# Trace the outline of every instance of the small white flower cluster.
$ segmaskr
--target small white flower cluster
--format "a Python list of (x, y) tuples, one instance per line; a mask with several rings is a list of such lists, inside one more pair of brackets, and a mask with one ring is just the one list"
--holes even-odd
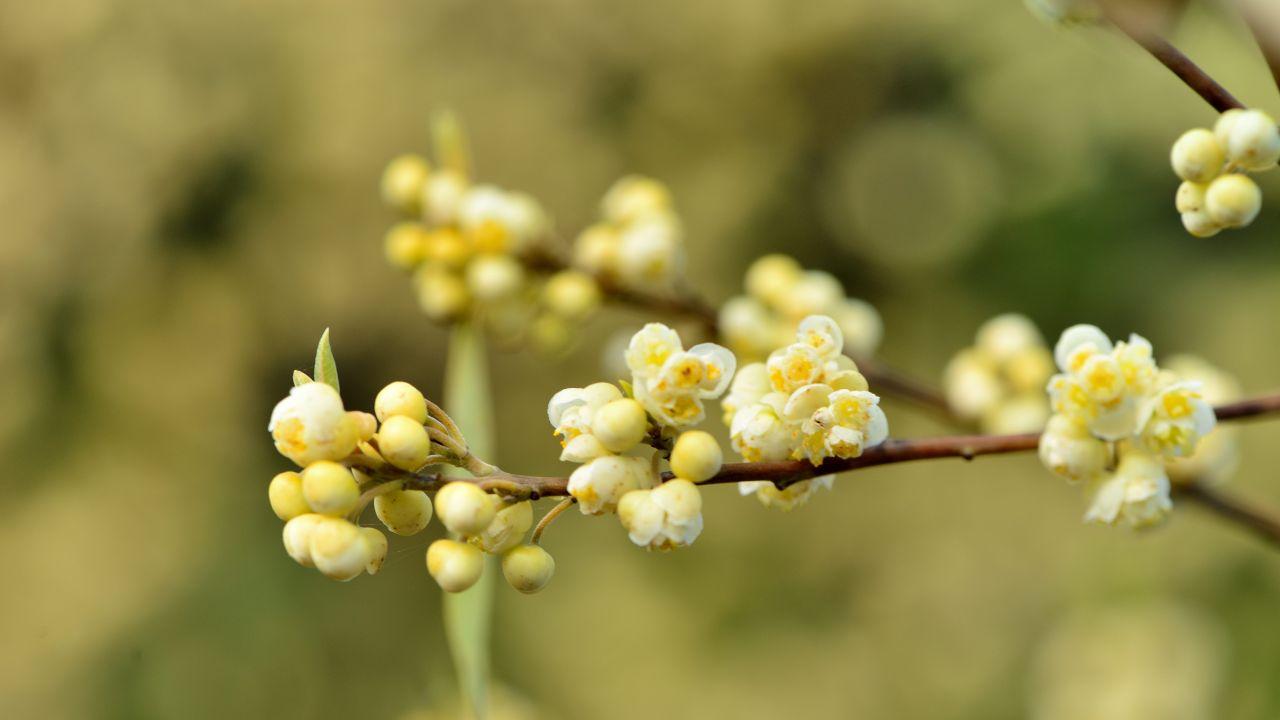
[[(1219, 424), (1202, 439), (1192, 455), (1165, 459), (1167, 472), (1172, 482), (1204, 482), (1215, 483), (1224, 481), (1236, 472), (1240, 461), (1239, 428)], [(1163, 366), (1183, 380), (1200, 383), (1200, 393), (1205, 401), (1217, 405), (1239, 400), (1242, 396), (1242, 390), (1236, 378), (1202, 358), (1190, 355), (1176, 355), (1165, 360)]]
[[(548, 404), (548, 419), (563, 446), (561, 460), (582, 463), (569, 477), (568, 490), (583, 514), (596, 515), (616, 512), (633, 543), (650, 549), (667, 550), (691, 544), (702, 531), (701, 496), (695, 484), (717, 475), (724, 459), (719, 445), (707, 432), (685, 429), (704, 419), (703, 400), (720, 396), (733, 378), (735, 359), (724, 347), (704, 343), (685, 351), (677, 333), (662, 324), (649, 324), (634, 335), (625, 356), (632, 375), (631, 398), (616, 386), (605, 382), (556, 392)], [(659, 453), (646, 453), (646, 438), (657, 444), (679, 432), (669, 456), (672, 479), (661, 482)]]
[(632, 175), (619, 179), (606, 193), (601, 203), (601, 221), (588, 227), (578, 237), (573, 248), (573, 264), (593, 276), (629, 289), (671, 289), (684, 269), (683, 226), (674, 210), (670, 192), (664, 184), (652, 178)]
[(1275, 167), (1280, 157), (1280, 129), (1269, 115), (1259, 110), (1232, 109), (1222, 114), (1212, 130), (1199, 128), (1187, 131), (1172, 145), (1171, 162), (1173, 170), (1183, 181), (1176, 193), (1175, 204), (1187, 231), (1197, 237), (1211, 237), (1224, 228), (1239, 228), (1249, 225), (1261, 210), (1262, 194), (1256, 183), (1244, 173), (1265, 171)]
[[(869, 391), (867, 382), (852, 360), (843, 354), (843, 337), (839, 325), (829, 316), (815, 315), (800, 321), (795, 343), (774, 351), (765, 363), (754, 363), (742, 367), (722, 405), (734, 448), (749, 462), (805, 459), (816, 466), (829, 457), (852, 458), (887, 439), (888, 425), (877, 396)], [(738, 484), (742, 494), (755, 494), (766, 506), (790, 509), (804, 503), (818, 487), (830, 487), (831, 477), (827, 476), (799, 482), (780, 490), (769, 481), (749, 481)]]
[(592, 277), (571, 269), (548, 275), (528, 261), (546, 256), (551, 240), (551, 223), (542, 207), (529, 195), (473, 182), (455, 170), (431, 167), (421, 155), (404, 155), (393, 160), (382, 174), (382, 194), (385, 202), (405, 217), (387, 232), (383, 246), (389, 263), (412, 272), (416, 296), (423, 311), (434, 320), (444, 322), (470, 317), (482, 320), (502, 339), (514, 342), (530, 341), (541, 347), (557, 348), (568, 342), (571, 324), (589, 315), (600, 303), (600, 290)]
[(871, 356), (878, 347), (883, 334), (883, 325), (879, 313), (868, 302), (847, 297), (841, 283), (832, 274), (818, 270), (804, 270), (797, 261), (786, 255), (774, 254), (759, 258), (747, 269), (744, 281), (746, 294), (732, 298), (723, 305), (718, 320), (721, 336), (728, 347), (745, 360), (763, 360), (774, 350), (791, 342), (800, 321), (809, 316), (820, 314), (832, 317), (840, 327), (847, 347), (857, 356)]
[(974, 345), (962, 350), (949, 362), (944, 375), (944, 388), (949, 406), (956, 415), (966, 420), (978, 423), (984, 432), (999, 434), (1030, 432), (1042, 430), (1049, 417), (1049, 406), (1044, 393), (1045, 384), (1054, 371), (1053, 357), (1037, 327), (1026, 316), (1011, 313), (995, 316), (978, 328)]
[[(387, 555), (388, 541), (378, 529), (358, 526), (358, 519), (371, 499), (380, 522), (393, 534), (409, 536), (425, 530), (433, 515), (433, 502), (425, 491), (403, 488), (399, 482), (378, 482), (379, 470), (388, 466), (410, 472), (438, 463), (458, 464), (466, 453), (465, 443), (452, 421), (408, 382), (393, 382), (380, 391), (375, 400), (375, 414), (344, 410), (339, 391), (322, 381), (299, 384), (275, 407), (268, 427), (279, 451), (305, 469), (280, 473), (269, 484), (268, 495), (273, 512), (284, 522), (283, 539), (287, 553), (301, 565), (316, 568), (330, 578), (347, 582), (364, 572), (375, 575)], [(453, 482), (438, 491), (434, 511), (449, 530), (463, 537), (462, 542), (442, 538), (431, 545), (426, 557), (429, 572), (445, 590), (457, 592), (475, 583), (483, 567), (481, 551), (504, 556), (504, 573), (518, 590), (532, 593), (547, 583), (555, 564), (541, 548), (520, 545), (533, 521), (530, 501), (509, 503), (469, 482)]]
[(1090, 502), (1084, 521), (1144, 527), (1161, 522), (1171, 509), (1170, 486), (1164, 460), (1193, 456), (1201, 439), (1212, 430), (1217, 422), (1212, 408), (1201, 394), (1199, 383), (1183, 381), (1176, 373), (1156, 367), (1150, 342), (1136, 335), (1115, 344), (1099, 329), (1091, 325), (1076, 325), (1064, 331), (1054, 349), (1055, 361), (1061, 372), (1050, 379), (1048, 389), (1053, 412), (1039, 445), (1040, 458), (1051, 471), (1073, 482), (1084, 482)]

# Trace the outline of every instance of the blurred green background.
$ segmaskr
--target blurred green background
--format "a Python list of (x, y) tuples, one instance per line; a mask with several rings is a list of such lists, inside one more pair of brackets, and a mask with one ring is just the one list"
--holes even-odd
[[(623, 2), (165, 2), (154, 0), (0, 3), (0, 427), (6, 572), (0, 596), (0, 716), (8, 718), (451, 717), (455, 692), (439, 619), (440, 595), (422, 565), (426, 536), (396, 539), (381, 575), (338, 585), (289, 561), (265, 497), (268, 479), (289, 463), (273, 453), (265, 421), (330, 325), (349, 407), (368, 408), (383, 383), (406, 378), (439, 398), (446, 334), (418, 313), (407, 281), (383, 262), (380, 237), (392, 218), (378, 203), (378, 174), (396, 153), (426, 149), (430, 113), (452, 106), (468, 123), (480, 177), (539, 196), (568, 233), (591, 221), (599, 195), (618, 175), (641, 171), (669, 182), (688, 227), (691, 278), (710, 299), (734, 295), (753, 256), (782, 249), (835, 274), (886, 316), (885, 360), (931, 382), (984, 318), (1012, 309), (1028, 313), (1050, 337), (1074, 321), (1149, 336), (1160, 354), (1193, 350), (1237, 375), (1250, 393), (1279, 385), (1280, 182), (1264, 174), (1265, 210), (1251, 228), (1197, 241), (1180, 228), (1166, 152), (1182, 129), (1212, 123), (1211, 111), (1149, 58), (1113, 33), (1042, 26), (1015, 0)], [(1081, 497), (1026, 456), (899, 466), (860, 472), (796, 513), (769, 512), (729, 488), (707, 491), (706, 532), (692, 549), (664, 556), (637, 551), (613, 521), (568, 516), (546, 536), (559, 574), (534, 598), (499, 588), (495, 656), (502, 717), (1277, 718), (1280, 706), (1280, 555), (1192, 507), (1148, 535), (1081, 526)], [(651, 318), (618, 309), (595, 317), (569, 357), (494, 356), (501, 465), (526, 473), (563, 474), (543, 408), (556, 389), (602, 379), (601, 350), (616, 330)], [(1257, 53), (1234, 18), (1194, 6), (1175, 39), (1248, 103), (1280, 108)], [(1280, 506), (1278, 427), (1248, 426), (1237, 492)], [(888, 404), (894, 436), (948, 431), (907, 406)]]

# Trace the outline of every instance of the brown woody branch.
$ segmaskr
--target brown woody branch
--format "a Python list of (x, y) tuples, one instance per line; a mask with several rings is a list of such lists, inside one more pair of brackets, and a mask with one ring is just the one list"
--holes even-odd
[(1244, 108), (1243, 104), (1226, 89), (1183, 53), (1157, 33), (1149, 29), (1146, 25), (1111, 8), (1107, 8), (1106, 17), (1109, 22), (1149, 53), (1216, 110), (1220, 112), (1235, 108)]
[(1220, 516), (1224, 519), (1244, 527), (1263, 539), (1273, 544), (1280, 545), (1280, 517), (1223, 492), (1202, 482), (1196, 482), (1176, 485), (1172, 489), (1177, 497), (1191, 501)]

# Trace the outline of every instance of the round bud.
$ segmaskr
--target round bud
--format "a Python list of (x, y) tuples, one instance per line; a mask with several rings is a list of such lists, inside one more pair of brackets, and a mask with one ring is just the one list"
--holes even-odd
[(401, 470), (413, 471), (422, 467), (431, 453), (431, 442), (426, 429), (420, 422), (402, 415), (388, 417), (381, 426), (377, 434), (378, 452), (390, 463)]
[(423, 252), (425, 261), (436, 263), (455, 269), (461, 268), (473, 253), (473, 248), (458, 230), (446, 227), (437, 229), (427, 233)]
[(333, 516), (343, 515), (354, 509), (359, 497), (359, 489), (354, 476), (347, 467), (330, 461), (321, 461), (309, 465), (302, 473), (302, 487), (304, 497), (307, 503), (316, 513)]
[(509, 298), (519, 290), (523, 282), (523, 270), (518, 261), (509, 255), (501, 254), (479, 256), (468, 264), (466, 272), (467, 289), (478, 299), (492, 301)]
[(375, 575), (380, 569), (386, 557), (388, 549), (388, 542), (384, 534), (372, 527), (361, 527), (360, 531), (365, 541), (366, 547), (366, 564), (365, 571), (371, 575)]
[(496, 513), (496, 509), (486, 493), (474, 483), (459, 481), (447, 483), (437, 494), (435, 500), (436, 511), (442, 523), (452, 532), (465, 536), (477, 535), (485, 530), (494, 519)]
[(441, 170), (429, 175), (423, 184), (420, 198), (421, 206), (424, 216), (433, 223), (439, 225), (451, 224), (456, 220), (461, 202), (468, 189), (467, 180), (459, 173), (449, 170)]
[(621, 241), (618, 232), (608, 225), (598, 224), (589, 227), (580, 234), (575, 244), (573, 252), (573, 264), (591, 273), (601, 275), (616, 275)]
[(670, 457), (671, 470), (675, 476), (696, 483), (709, 479), (719, 472), (723, 462), (723, 451), (713, 436), (704, 431), (693, 430), (682, 433), (677, 439)]
[(395, 381), (384, 387), (377, 395), (375, 401), (375, 413), (379, 421), (384, 422), (389, 418), (395, 416), (404, 416), (410, 418), (419, 424), (425, 423), (428, 413), (423, 394), (415, 386), (403, 381)]
[(377, 421), (374, 415), (361, 411), (348, 411), (346, 415), (355, 428), (357, 437), (360, 442), (367, 441), (373, 437), (377, 430)]
[(789, 256), (780, 254), (772, 254), (761, 257), (752, 263), (745, 274), (745, 287), (749, 294), (765, 302), (776, 306), (780, 301), (800, 279), (802, 269), (798, 262)]
[(600, 287), (591, 276), (583, 272), (575, 270), (564, 270), (553, 275), (547, 282), (543, 290), (544, 302), (551, 311), (568, 319), (579, 319), (588, 315), (599, 306), (601, 299)]
[(1171, 151), (1171, 164), (1175, 173), (1184, 180), (1196, 182), (1207, 182), (1217, 176), (1221, 171), (1225, 161), (1224, 150), (1211, 131), (1201, 128), (1186, 131), (1174, 144)]
[(426, 554), (426, 564), (429, 572), (442, 589), (448, 592), (460, 592), (466, 590), (478, 581), (483, 570), (484, 562), (483, 553), (477, 548), (468, 544), (449, 539), (438, 539), (430, 545)]
[(466, 285), (458, 275), (445, 268), (429, 264), (421, 267), (414, 277), (416, 293), (419, 306), (428, 317), (438, 322), (448, 321), (459, 317), (467, 310), (470, 300)]
[(1222, 113), (1216, 122), (1213, 130), (1216, 138), (1220, 145), (1224, 150), (1228, 147), (1231, 130), (1238, 119), (1245, 111), (1240, 108), (1232, 108)]
[(268, 491), (270, 504), (273, 511), (281, 520), (287, 521), (311, 511), (303, 495), (301, 477), (297, 472), (288, 471), (277, 474), (270, 483)]
[(369, 549), (364, 535), (356, 525), (344, 519), (330, 517), (320, 520), (311, 532), (310, 543), (310, 554), (316, 568), (333, 580), (349, 581), (364, 571), (369, 559)]
[(381, 191), (384, 201), (390, 206), (404, 213), (411, 214), (419, 211), (423, 188), (430, 174), (429, 163), (419, 155), (407, 154), (396, 158), (390, 162), (384, 171), (381, 180)]
[(1245, 175), (1233, 173), (1217, 178), (1210, 184), (1205, 197), (1205, 204), (1208, 215), (1216, 224), (1229, 227), (1243, 227), (1251, 223), (1257, 216), (1261, 208), (1262, 196), (1260, 190), (1254, 181)]
[(485, 552), (500, 554), (519, 544), (527, 531), (533, 526), (532, 502), (526, 500), (508, 504), (494, 494), (488, 497), (497, 509), (495, 518), (484, 531), (473, 538), (473, 542)]
[(1269, 115), (1259, 110), (1250, 109), (1242, 112), (1228, 123), (1226, 149), (1227, 160), (1246, 170), (1265, 170), (1275, 166), (1280, 158), (1280, 129)]
[(417, 222), (403, 222), (395, 225), (387, 233), (384, 240), (384, 251), (387, 261), (397, 267), (404, 269), (411, 269), (423, 260), (426, 247), (426, 230)]
[(425, 492), (417, 490), (398, 490), (376, 496), (374, 500), (375, 513), (381, 522), (393, 533), (404, 536), (414, 535), (427, 527), (433, 513), (431, 500)]
[(312, 559), (310, 545), (311, 537), (315, 528), (325, 517), (318, 514), (311, 513), (300, 515), (288, 521), (283, 528), (283, 543), (287, 553), (299, 564), (305, 567), (313, 567), (314, 563)]
[(1222, 230), (1222, 226), (1214, 222), (1206, 211), (1182, 213), (1181, 217), (1182, 222), (1187, 232), (1195, 237), (1206, 238), (1214, 236)]
[(510, 585), (521, 593), (530, 594), (538, 592), (547, 585), (554, 573), (555, 562), (551, 555), (540, 546), (527, 544), (512, 548), (503, 555), (502, 568), (504, 576)]
[(623, 398), (606, 403), (596, 411), (592, 420), (591, 432), (607, 450), (616, 453), (624, 452), (636, 446), (644, 437), (647, 431), (647, 414), (640, 402), (630, 398)]
[(1175, 207), (1179, 213), (1204, 212), (1205, 195), (1209, 184), (1184, 181), (1179, 187), (1175, 196)]

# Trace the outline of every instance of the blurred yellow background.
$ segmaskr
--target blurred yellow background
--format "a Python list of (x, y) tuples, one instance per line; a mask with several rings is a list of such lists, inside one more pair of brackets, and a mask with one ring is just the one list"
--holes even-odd
[[(165, 2), (149, 0), (0, 3), (0, 451), (5, 459), (0, 542), (9, 565), (0, 595), (0, 716), (8, 718), (450, 717), (455, 695), (440, 623), (440, 594), (422, 566), (428, 536), (396, 538), (382, 574), (339, 585), (295, 565), (283, 551), (265, 485), (288, 462), (273, 453), (265, 422), (329, 325), (349, 406), (367, 409), (383, 383), (405, 378), (439, 397), (446, 334), (418, 313), (407, 281), (382, 259), (378, 174), (393, 155), (426, 149), (430, 113), (447, 105), (467, 121), (479, 177), (537, 195), (569, 234), (592, 220), (599, 195), (620, 174), (643, 171), (669, 183), (688, 228), (691, 279), (717, 302), (739, 291), (742, 271), (754, 256), (780, 250), (839, 275), (851, 295), (873, 301), (887, 320), (883, 358), (936, 385), (947, 360), (990, 315), (1024, 311), (1051, 337), (1075, 321), (1149, 336), (1160, 354), (1195, 351), (1238, 376), (1249, 393), (1279, 386), (1280, 182), (1261, 175), (1267, 204), (1252, 228), (1201, 241), (1186, 236), (1175, 214), (1167, 148), (1183, 129), (1212, 123), (1212, 111), (1148, 57), (1113, 33), (1045, 27), (1013, 0), (622, 2)], [(1150, 535), (1081, 526), (1079, 493), (1021, 456), (860, 471), (795, 513), (770, 512), (729, 488), (707, 491), (706, 532), (692, 549), (664, 556), (637, 551), (614, 522), (569, 516), (546, 535), (559, 574), (537, 597), (499, 589), (494, 660), (506, 717), (1276, 718), (1280, 709), (1280, 555), (1192, 507)], [(619, 309), (594, 317), (569, 357), (493, 356), (500, 465), (523, 473), (564, 474), (543, 410), (553, 391), (602, 378), (601, 349), (615, 332), (652, 318)], [(1236, 20), (1195, 6), (1175, 40), (1246, 102), (1280, 110), (1266, 71)], [(1278, 427), (1248, 426), (1238, 492), (1280, 506)], [(910, 407), (888, 402), (892, 433), (900, 438), (948, 431)]]

